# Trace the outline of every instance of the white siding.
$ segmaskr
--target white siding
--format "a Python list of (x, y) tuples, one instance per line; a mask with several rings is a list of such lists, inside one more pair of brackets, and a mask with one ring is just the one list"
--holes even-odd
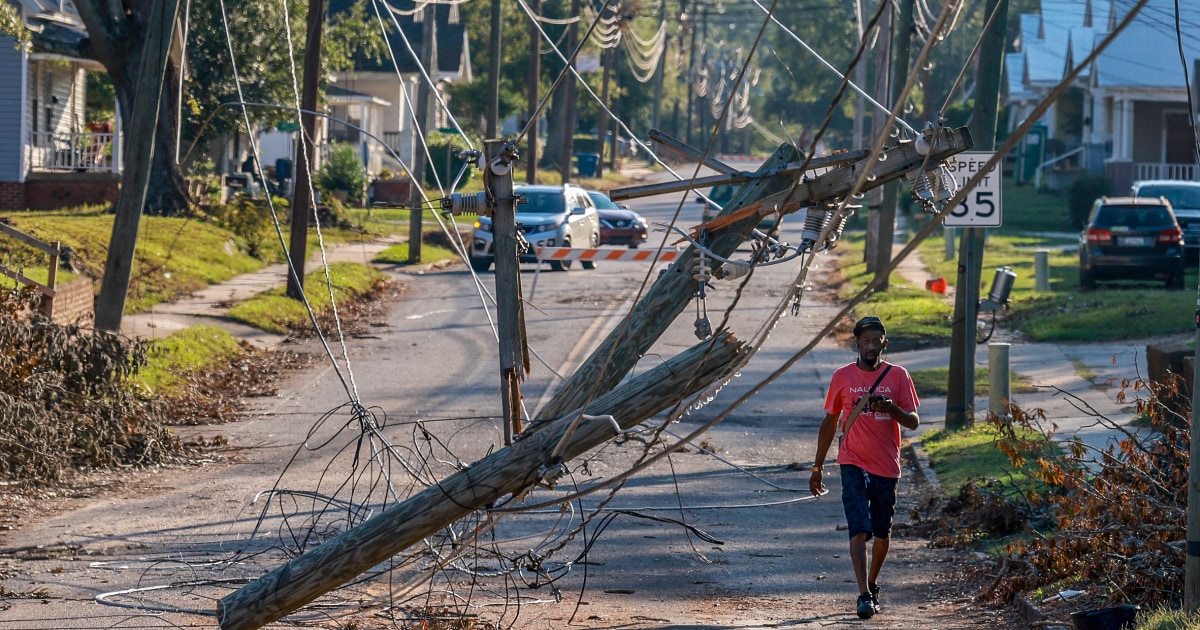
[[(0, 120), (11, 121), (26, 121), (25, 103), (26, 87), (26, 55), (15, 49), (15, 42), (11, 36), (0, 34)], [(23, 154), (25, 145), (25, 132), (28, 127), (24, 124), (0, 124), (0, 182), (20, 182), (24, 180)]]

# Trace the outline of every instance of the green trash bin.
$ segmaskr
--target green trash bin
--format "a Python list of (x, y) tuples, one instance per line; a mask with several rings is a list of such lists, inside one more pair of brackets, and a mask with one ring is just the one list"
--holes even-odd
[(575, 155), (577, 166), (577, 174), (581, 177), (595, 177), (597, 173), (598, 163), (599, 165), (600, 155), (596, 153), (580, 153)]

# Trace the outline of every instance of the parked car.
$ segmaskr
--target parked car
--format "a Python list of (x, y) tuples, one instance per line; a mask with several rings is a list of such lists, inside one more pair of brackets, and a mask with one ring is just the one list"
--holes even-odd
[(723, 207), (731, 200), (737, 189), (737, 186), (729, 184), (714, 186), (706, 195), (710, 201), (706, 201), (703, 197), (698, 197), (697, 200), (705, 204), (702, 214), (702, 222), (707, 223), (718, 216)]
[(1098, 280), (1162, 278), (1169, 289), (1182, 289), (1184, 285), (1184, 238), (1169, 202), (1162, 198), (1130, 197), (1102, 197), (1095, 202), (1080, 238), (1080, 285), (1085, 290), (1094, 289)]
[[(538, 262), (537, 251), (538, 247), (597, 247), (600, 242), (600, 224), (596, 207), (586, 192), (578, 186), (568, 184), (561, 186), (535, 185), (518, 187), (513, 191), (517, 198), (515, 217), (518, 229), (532, 247), (520, 257), (521, 262)], [(474, 270), (481, 272), (488, 270), (494, 262), (492, 223), (490, 218), (481, 216), (475, 223), (469, 261)], [(568, 270), (572, 264), (571, 260), (550, 261), (554, 270)], [(582, 261), (584, 269), (593, 269), (596, 264), (592, 261)]]
[(1200, 182), (1172, 180), (1144, 180), (1133, 183), (1130, 194), (1135, 197), (1165, 197), (1170, 204), (1183, 233), (1188, 261), (1196, 261), (1200, 255)]
[(613, 201), (607, 194), (597, 191), (587, 191), (588, 196), (592, 199), (598, 211), (600, 223), (600, 244), (627, 245), (631, 250), (648, 239), (648, 223), (642, 216), (624, 206)]

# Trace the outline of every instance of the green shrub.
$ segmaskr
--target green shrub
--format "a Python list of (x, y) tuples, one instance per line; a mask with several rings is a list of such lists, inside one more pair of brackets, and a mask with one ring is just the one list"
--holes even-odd
[(1087, 219), (1094, 201), (1099, 197), (1109, 194), (1109, 185), (1107, 179), (1102, 176), (1095, 176), (1083, 175), (1074, 181), (1068, 190), (1068, 205), (1072, 226), (1076, 228), (1082, 228)]
[[(274, 222), (269, 206), (265, 201), (252, 199), (243, 195), (237, 195), (223, 205), (218, 204), (210, 205), (207, 209), (208, 217), (220, 227), (231, 231), (245, 242), (247, 253), (256, 258), (263, 258), (263, 247), (266, 242), (275, 238)], [(288, 211), (285, 199), (284, 206), (275, 206), (281, 214), (281, 221), (286, 220)]]
[(355, 205), (362, 203), (366, 180), (365, 172), (354, 146), (346, 143), (338, 143), (334, 147), (329, 158), (318, 171), (316, 177), (316, 187), (327, 195), (338, 191), (346, 192), (346, 201)]
[[(461, 169), (464, 162), (458, 157), (458, 153), (467, 148), (466, 143), (460, 136), (443, 134), (432, 135), (427, 136), (433, 168), (426, 168), (424, 175), (424, 179), (427, 186), (437, 188), (440, 180), (440, 186), (448, 190)], [(467, 184), (476, 169), (468, 167), (456, 188), (461, 188)]]

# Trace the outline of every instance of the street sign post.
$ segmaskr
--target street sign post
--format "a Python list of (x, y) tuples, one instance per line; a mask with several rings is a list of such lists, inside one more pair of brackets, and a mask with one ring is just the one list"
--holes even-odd
[[(961, 227), (1000, 227), (1002, 222), (1001, 175), (1000, 169), (993, 165), (992, 170), (980, 181), (979, 185), (969, 192), (962, 203), (947, 215), (944, 222), (944, 226)], [(979, 172), (993, 156), (993, 152), (963, 152), (947, 159), (947, 167), (960, 187)]]

